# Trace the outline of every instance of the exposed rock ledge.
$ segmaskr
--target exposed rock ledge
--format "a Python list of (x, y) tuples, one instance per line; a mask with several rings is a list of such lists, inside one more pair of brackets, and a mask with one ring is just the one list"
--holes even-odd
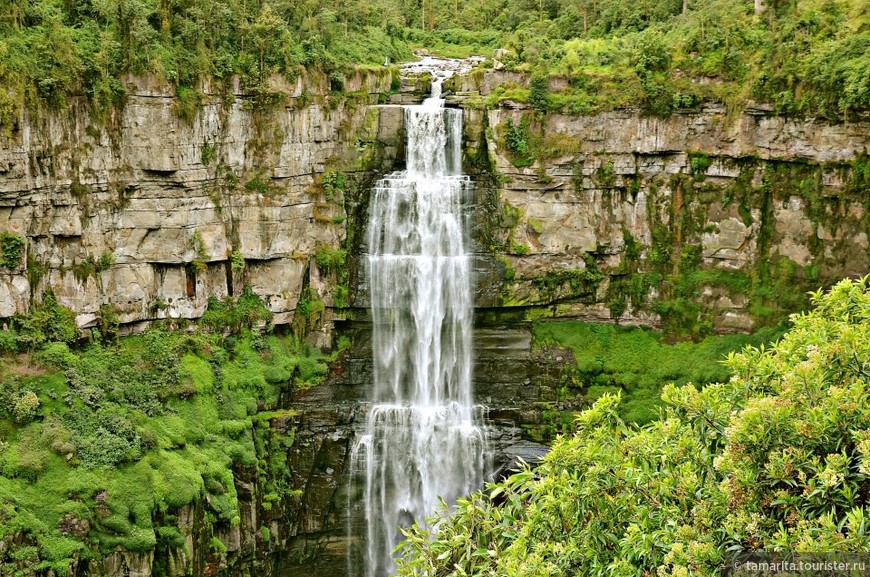
[[(718, 332), (753, 330), (761, 313), (777, 309), (767, 321), (793, 310), (794, 303), (776, 302), (782, 292), (800, 294), (842, 277), (867, 274), (870, 269), (870, 214), (867, 152), (870, 148), (870, 121), (838, 125), (817, 119), (785, 118), (757, 108), (732, 116), (720, 105), (680, 111), (665, 119), (646, 116), (638, 111), (620, 110), (582, 117), (535, 113), (526, 105), (483, 110), (467, 107), (506, 82), (523, 83), (526, 79), (511, 72), (485, 71), (457, 77), (450, 100), (465, 108), (466, 154), (485, 173), (493, 172), (499, 179), (481, 179), (492, 190), (477, 194), (485, 210), (478, 210), (478, 242), (485, 254), (494, 248), (501, 260), (482, 269), (509, 271), (508, 278), (492, 273), (489, 280), (502, 288), (479, 295), (478, 304), (490, 307), (536, 307), (533, 316), (577, 317), (595, 320), (658, 325), (664, 321), (652, 303), (676, 287), (666, 285), (694, 273), (694, 299), (701, 307), (700, 317)], [(546, 274), (586, 269), (590, 255), (604, 277), (597, 285), (572, 289), (566, 281), (541, 289)], [(520, 159), (506, 146), (508, 129), (526, 124), (528, 144), (537, 152)], [(644, 274), (658, 282), (633, 298), (632, 278)], [(775, 294), (764, 297), (761, 282), (781, 285)]]

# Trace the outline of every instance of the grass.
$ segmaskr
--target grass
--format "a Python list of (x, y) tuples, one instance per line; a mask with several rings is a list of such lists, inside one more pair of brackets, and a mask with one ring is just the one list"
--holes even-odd
[(679, 385), (693, 383), (699, 386), (727, 380), (730, 375), (722, 362), (730, 352), (740, 350), (748, 345), (757, 346), (777, 340), (784, 332), (783, 328), (761, 330), (751, 335), (734, 335), (710, 336), (696, 343), (692, 342), (666, 343), (661, 333), (644, 328), (585, 323), (578, 321), (541, 321), (533, 327), (535, 343), (539, 345), (555, 345), (573, 350), (577, 365), (569, 371), (571, 385), (580, 389), (588, 400), (592, 401), (606, 393), (620, 392), (623, 399), (621, 406), (622, 415), (625, 420), (643, 424), (657, 418), (662, 386), (671, 383)]

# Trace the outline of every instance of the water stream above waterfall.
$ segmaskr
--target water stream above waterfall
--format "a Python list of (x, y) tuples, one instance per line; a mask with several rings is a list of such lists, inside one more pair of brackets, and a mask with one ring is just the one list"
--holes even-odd
[(404, 107), (407, 138), (407, 170), (390, 174), (377, 183), (371, 194), (368, 236), (368, 268), (371, 297), (374, 390), (364, 432), (359, 437), (352, 453), (352, 467), (362, 480), (366, 527), (364, 568), (352, 568), (351, 575), (382, 577), (393, 569), (391, 551), (401, 539), (400, 528), (432, 515), (441, 497), (449, 503), (481, 486), (488, 469), (486, 432), (482, 426), (483, 409), (472, 402), (472, 289), (471, 258), (467, 251), (468, 227), (462, 206), (471, 192), (471, 181), (461, 174), (462, 112), (444, 107), (440, 95), (441, 79), (432, 83), (432, 95), (421, 105)]

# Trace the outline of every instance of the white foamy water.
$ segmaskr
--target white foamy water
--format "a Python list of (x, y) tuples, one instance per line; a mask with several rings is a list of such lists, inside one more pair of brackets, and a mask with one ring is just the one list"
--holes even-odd
[(471, 348), (472, 312), (471, 260), (465, 249), (467, 233), (462, 211), (463, 198), (470, 193), (470, 180), (461, 174), (462, 111), (443, 108), (440, 79), (432, 83), (432, 96), (421, 105), (404, 107), (407, 136), (407, 170), (390, 175), (375, 184), (370, 204), (368, 265), (373, 325), (374, 395), (365, 430), (354, 447), (352, 465), (365, 476), (364, 501), (367, 527), (365, 569), (354, 573), (382, 577), (393, 570), (391, 552), (402, 537), (399, 529), (432, 515), (440, 497), (450, 503), (482, 486), (486, 468), (486, 436), (482, 425), (482, 409), (471, 404), (472, 353)]

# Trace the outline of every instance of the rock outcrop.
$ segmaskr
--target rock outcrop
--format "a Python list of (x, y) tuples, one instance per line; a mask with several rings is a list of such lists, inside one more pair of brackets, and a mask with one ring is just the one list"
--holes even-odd
[[(272, 78), (270, 94), (214, 93), (205, 84), (192, 108), (153, 78), (128, 77), (125, 105), (101, 118), (83, 98), (71, 100), (66, 108), (33, 110), (0, 136), (0, 229), (27, 239), (18, 266), (0, 270), (0, 318), (23, 312), (50, 287), (60, 303), (75, 310), (80, 328), (93, 326), (106, 317), (127, 326), (162, 318), (198, 318), (210, 298), (237, 294), (246, 283), (268, 303), (277, 324), (290, 322), (304, 288), (311, 285), (326, 304), (326, 327), (331, 322), (335, 279), (320, 278), (313, 255), (319, 247), (349, 249), (351, 292), (362, 315), (367, 301), (358, 261), (370, 182), (402, 159), (402, 109), (392, 106), (368, 106), (379, 101), (412, 102), (429, 88), (425, 77), (414, 76), (393, 93), (388, 70), (348, 77), (342, 94), (332, 93), (324, 76), (304, 75), (293, 82)], [(469, 73), (452, 80), (451, 102), (465, 108), (467, 170), (477, 177), (478, 307), (531, 309), (530, 316), (578, 317), (658, 325), (670, 323), (680, 298), (698, 306), (676, 322), (719, 331), (749, 330), (800, 305), (800, 295), (777, 304), (769, 289), (777, 283), (795, 293), (870, 269), (866, 166), (870, 123), (834, 124), (817, 120), (779, 117), (758, 107), (736, 115), (714, 106), (653, 118), (631, 110), (581, 117), (536, 113), (521, 103), (485, 111), (474, 106), (503, 83), (524, 84), (520, 74), (488, 70)], [(527, 152), (513, 151), (507, 141), (523, 140)], [(328, 178), (341, 172), (341, 186)]]
[[(173, 512), (186, 545), (139, 554), (123, 551), (73, 568), (73, 575), (154, 575), (157, 565), (170, 575), (309, 575), (315, 561), (320, 575), (341, 575), (360, 513), (353, 484), (347, 483), (354, 432), (371, 384), (371, 360), (363, 252), (370, 185), (376, 177), (402, 163), (403, 113), (396, 105), (420, 101), (429, 84), (419, 76), (396, 89), (388, 70), (346, 77), (341, 94), (330, 91), (326, 77), (305, 74), (293, 82), (272, 78), (269, 94), (217, 93), (204, 84), (194, 102), (150, 78), (129, 77), (124, 105), (101, 116), (83, 98), (70, 100), (66, 109), (33, 109), (13, 127), (0, 127), (0, 230), (25, 239), (19, 260), (0, 270), (0, 320), (26, 311), (48, 290), (74, 311), (83, 330), (111, 318), (130, 330), (157, 319), (197, 319), (211, 298), (237, 295), (246, 284), (268, 303), (276, 324), (291, 322), (302, 300), (320, 299), (323, 315), (303, 328), (327, 346), (333, 323), (354, 342), (324, 386), (289, 393), (283, 404), (295, 414), (269, 423), (274, 435), (296, 435), (285, 464), (299, 493), (264, 504), (261, 482), (253, 471), (234, 471), (242, 518), (234, 528), (211, 524), (198, 504)], [(869, 123), (841, 124), (779, 117), (758, 108), (736, 115), (714, 106), (653, 119), (636, 111), (615, 111), (582, 118), (539, 113), (518, 102), (490, 110), (476, 105), (503, 82), (525, 83), (521, 74), (479, 70), (455, 80), (450, 102), (465, 109), (465, 166), (478, 185), (468, 207), (474, 223), (476, 277), (475, 391), (489, 411), (497, 460), (530, 450), (525, 441), (560, 432), (558, 419), (548, 422), (541, 407), (571, 411), (571, 401), (559, 398), (561, 368), (572, 360), (560, 352), (532, 349), (528, 321), (541, 318), (579, 318), (661, 326), (677, 337), (751, 330), (803, 305), (805, 289), (870, 270)], [(317, 250), (347, 251), (344, 268), (318, 266)]]

